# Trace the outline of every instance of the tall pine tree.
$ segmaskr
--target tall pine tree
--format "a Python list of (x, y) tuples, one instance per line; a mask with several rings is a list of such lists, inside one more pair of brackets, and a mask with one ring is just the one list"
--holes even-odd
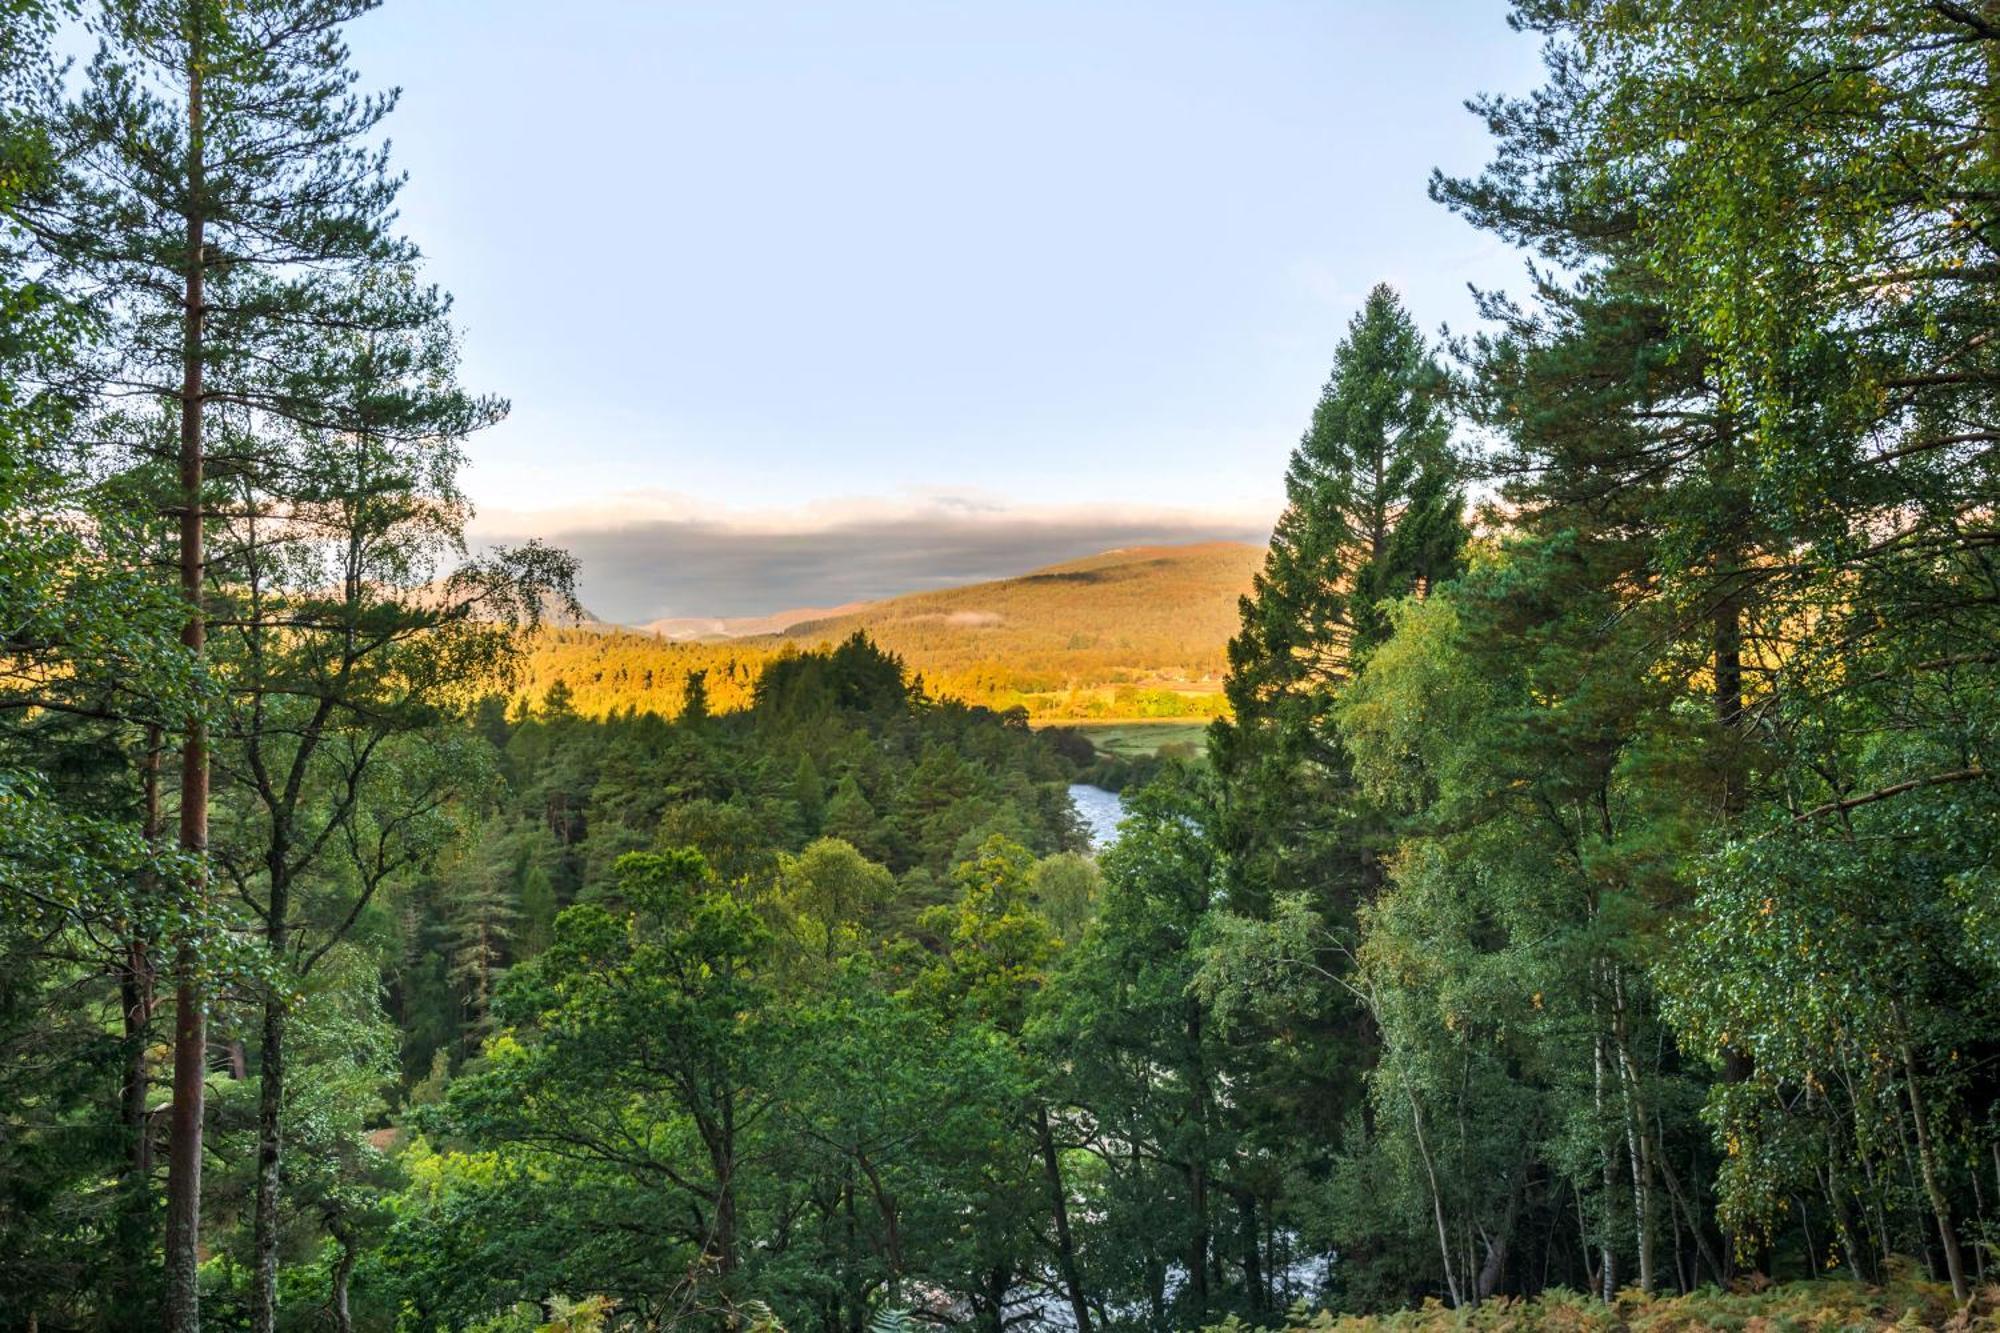
[(1345, 765), (1331, 711), (1336, 694), (1388, 632), (1387, 603), (1453, 576), (1465, 537), (1442, 373), (1416, 326), (1388, 285), (1373, 288), (1336, 351), (1333, 369), (1286, 473), (1287, 506), (1276, 527), (1265, 566), (1241, 604), (1242, 628), (1229, 646), (1231, 719), (1214, 726), (1210, 749), (1224, 790), (1223, 837), (1235, 859), (1237, 905), (1255, 912), (1280, 888), (1310, 886), (1351, 906), (1373, 863), (1350, 820), (1328, 818), (1344, 807)]
[[(353, 918), (329, 906), (312, 937), (293, 934), (299, 878), (323, 854), (355, 842), (356, 821), (387, 822), (393, 843), (415, 825), (363, 802), (412, 796), (419, 814), (435, 807), (429, 777), (394, 792), (367, 769), (392, 755), (404, 774), (430, 766), (387, 741), (436, 720), (445, 695), (505, 650), (505, 623), (532, 617), (540, 596), (525, 583), (563, 581), (562, 561), (463, 570), (464, 505), (453, 486), (461, 440), (499, 408), (457, 389), (444, 295), (412, 279), (416, 250), (392, 231), (398, 188), (377, 133), (396, 96), (358, 94), (341, 31), (375, 0), (107, 0), (93, 14), (100, 45), (74, 102), (51, 116), (58, 171), (18, 210), (49, 280), (90, 297), (104, 333), (73, 387), (96, 405), (107, 464), (130, 472), (129, 499), (162, 515), (160, 564), (176, 567), (184, 606), (180, 643), (210, 683), (211, 706), (184, 728), (179, 761), (180, 849), (254, 905), (278, 969), (309, 966)], [(176, 1029), (167, 1208), (167, 1328), (192, 1333), (199, 1325), (197, 1276), (208, 1015), (216, 1000), (209, 940), (183, 930), (175, 959)], [(253, 1325), (274, 1327), (283, 999), (276, 989), (265, 1006)], [(211, 767), (218, 776), (216, 832), (231, 841), (210, 853)], [(365, 891), (378, 882), (387, 862), (355, 868)], [(244, 794), (242, 808), (222, 808), (224, 793)]]

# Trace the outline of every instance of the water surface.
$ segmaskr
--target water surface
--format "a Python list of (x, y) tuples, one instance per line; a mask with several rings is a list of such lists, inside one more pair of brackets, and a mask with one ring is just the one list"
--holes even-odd
[(1069, 786), (1069, 797), (1088, 829), (1092, 851), (1100, 851), (1115, 841), (1118, 835), (1118, 825), (1124, 816), (1124, 804), (1119, 794), (1090, 784), (1076, 783)]

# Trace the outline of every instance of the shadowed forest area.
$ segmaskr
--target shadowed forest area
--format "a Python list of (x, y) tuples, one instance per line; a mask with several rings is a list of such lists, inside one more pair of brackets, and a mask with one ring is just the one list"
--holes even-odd
[[(2000, 7), (1980, 1), (1516, 0), (1512, 20), (1546, 44), (1538, 90), (1471, 102), (1492, 138), (1483, 172), (1431, 178), (1433, 200), (1527, 261), (1518, 290), (1481, 294), (1481, 327), (1434, 337), (1387, 284), (1351, 312), (1291, 460), (1271, 545), (1114, 554), (999, 584), (901, 598), (772, 639), (682, 645), (576, 627), (576, 563), (553, 545), (470, 542), (463, 465), (508, 404), (460, 382), (461, 330), (397, 223), (390, 112), (342, 40), (371, 0), (0, 0), (0, 1333), (117, 1330), (966, 1330), (1964, 1328), (2000, 1325), (2000, 508)], [(1163, 747), (1044, 721), (1157, 715), (1209, 722)], [(1093, 851), (1069, 786), (1117, 789), (1126, 819)], [(81, 22), (97, 54), (58, 59)]]

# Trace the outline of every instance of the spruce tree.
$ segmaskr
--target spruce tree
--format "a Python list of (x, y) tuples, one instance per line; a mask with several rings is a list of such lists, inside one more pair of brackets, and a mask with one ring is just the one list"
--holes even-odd
[(1465, 537), (1442, 373), (1394, 292), (1384, 284), (1373, 289), (1336, 350), (1334, 367), (1286, 474), (1287, 506), (1276, 527), (1264, 568), (1241, 604), (1242, 628), (1229, 647), (1228, 698), (1234, 715), (1211, 732), (1211, 756), (1224, 782), (1223, 836), (1237, 860), (1239, 905), (1253, 910), (1286, 885), (1332, 891), (1350, 904), (1373, 858), (1338, 821), (1345, 767), (1331, 710), (1338, 691), (1388, 631), (1386, 604), (1453, 576)]

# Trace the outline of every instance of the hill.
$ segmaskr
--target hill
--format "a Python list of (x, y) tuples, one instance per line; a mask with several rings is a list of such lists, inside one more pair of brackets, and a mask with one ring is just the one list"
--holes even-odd
[(669, 640), (690, 641), (743, 638), (779, 634), (793, 626), (808, 621), (840, 616), (859, 611), (873, 603), (850, 603), (835, 608), (799, 608), (761, 616), (737, 617), (672, 617), (655, 620), (635, 627), (638, 631)]
[[(680, 710), (687, 672), (705, 671), (711, 707), (722, 712), (745, 706), (757, 671), (770, 658), (864, 633), (911, 665), (933, 694), (997, 708), (1022, 707), (1037, 721), (1217, 716), (1224, 710), (1221, 688), (1228, 639), (1237, 626), (1237, 604), (1262, 560), (1262, 549), (1237, 542), (1121, 549), (992, 582), (921, 592), (821, 613), (778, 627), (774, 617), (675, 623), (638, 630), (551, 629), (536, 639), (519, 692), (536, 699), (560, 679), (580, 712), (594, 716), (629, 708), (672, 716)], [(714, 627), (699, 638), (685, 637), (704, 626)]]

